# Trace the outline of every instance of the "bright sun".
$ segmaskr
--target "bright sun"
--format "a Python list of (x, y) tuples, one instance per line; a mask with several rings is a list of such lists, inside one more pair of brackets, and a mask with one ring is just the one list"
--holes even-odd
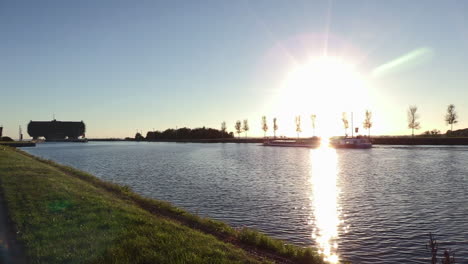
[(321, 136), (331, 136), (341, 132), (341, 123), (340, 118), (342, 112), (360, 111), (366, 107), (368, 103), (368, 94), (361, 76), (356, 70), (354, 66), (336, 57), (320, 57), (318, 58), (310, 59), (307, 63), (298, 65), (288, 73), (284, 81), (278, 100), (279, 100), (281, 115), (285, 118), (291, 118), (291, 116), (301, 115), (303, 119), (313, 114), (317, 114), (317, 130)]

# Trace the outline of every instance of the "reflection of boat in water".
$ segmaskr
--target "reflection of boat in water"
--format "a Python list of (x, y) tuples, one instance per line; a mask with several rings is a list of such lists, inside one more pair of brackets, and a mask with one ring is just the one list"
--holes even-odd
[(365, 138), (343, 138), (341, 139), (335, 139), (330, 141), (330, 146), (336, 148), (347, 148), (364, 149), (371, 148), (372, 144), (369, 139)]
[(286, 139), (270, 140), (266, 140), (263, 144), (263, 146), (287, 147), (294, 147), (311, 148), (315, 148), (320, 146), (320, 139), (318, 138), (313, 138), (315, 139), (302, 140)]

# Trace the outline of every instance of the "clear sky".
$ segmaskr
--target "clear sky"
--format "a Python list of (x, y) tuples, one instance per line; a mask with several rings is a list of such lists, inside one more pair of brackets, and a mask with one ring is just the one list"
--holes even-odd
[[(18, 1), (0, 1), (0, 120), (6, 134), (16, 138), (19, 124), (25, 130), (29, 120), (51, 120), (54, 114), (57, 120), (84, 120), (87, 126), (87, 137), (118, 137), (133, 136), (137, 129), (142, 130), (205, 126), (219, 128), (222, 121), (227, 121), (228, 130), (233, 131), (236, 119), (249, 119), (251, 130), (249, 135), (263, 135), (260, 125), (261, 116), (278, 117), (279, 134), (294, 135), (294, 115), (302, 115), (304, 136), (310, 135), (310, 114), (317, 113), (317, 131), (341, 133), (339, 112), (354, 112), (355, 126), (361, 125), (363, 109), (369, 108), (374, 114), (373, 134), (408, 134), (406, 112), (409, 105), (418, 105), (422, 129), (417, 133), (437, 128), (445, 132), (444, 116), (447, 105), (454, 103), (461, 120), (454, 128), (468, 128), (468, 1), (245, 1)], [(330, 66), (333, 77), (307, 80), (297, 85), (298, 79), (290, 80), (291, 74), (325, 55), (344, 63)], [(353, 78), (347, 79), (341, 65), (353, 65)], [(327, 86), (332, 78), (332, 88)]]

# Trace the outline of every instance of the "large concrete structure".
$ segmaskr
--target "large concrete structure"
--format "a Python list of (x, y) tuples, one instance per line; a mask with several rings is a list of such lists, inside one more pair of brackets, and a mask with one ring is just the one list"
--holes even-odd
[(84, 137), (85, 133), (85, 125), (83, 121), (79, 122), (63, 121), (59, 121), (55, 120), (49, 121), (31, 121), (28, 125), (28, 133), (33, 139), (37, 139), (40, 137), (44, 137), (47, 141), (54, 140), (77, 139), (81, 136)]

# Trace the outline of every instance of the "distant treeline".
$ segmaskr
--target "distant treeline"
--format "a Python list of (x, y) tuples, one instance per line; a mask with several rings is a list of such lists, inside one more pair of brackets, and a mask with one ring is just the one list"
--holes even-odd
[(211, 128), (204, 128), (206, 127), (192, 129), (184, 127), (179, 129), (168, 129), (162, 132), (158, 131), (151, 131), (147, 132), (145, 140), (149, 141), (153, 141), (176, 140), (199, 139), (212, 139), (229, 138), (233, 138), (234, 136), (232, 132), (228, 133), (224, 131)]
[(423, 136), (413, 137), (407, 136), (403, 137), (375, 137), (371, 138), (372, 143), (378, 145), (468, 145), (468, 137), (440, 137), (442, 136), (434, 137), (427, 137)]
[(458, 137), (468, 137), (468, 128), (464, 129), (461, 129), (453, 131), (447, 131), (447, 136)]

